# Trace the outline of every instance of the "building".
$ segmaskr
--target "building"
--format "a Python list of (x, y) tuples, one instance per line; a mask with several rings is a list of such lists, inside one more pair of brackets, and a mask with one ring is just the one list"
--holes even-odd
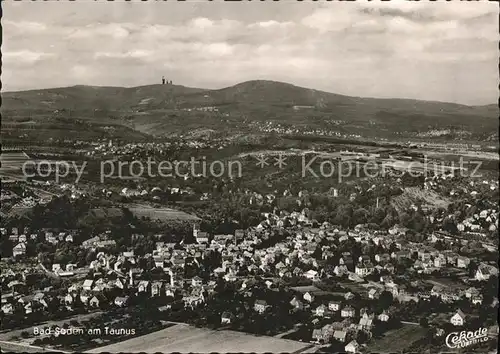
[(152, 286), (151, 287), (151, 296), (153, 297), (162, 295), (161, 294), (161, 292), (163, 284), (162, 282), (153, 282)]
[(221, 324), (229, 324), (233, 321), (234, 317), (235, 316), (231, 313), (226, 311), (221, 316)]
[(457, 259), (457, 267), (460, 268), (467, 268), (470, 263), (470, 259), (468, 257), (460, 256)]
[(191, 282), (193, 287), (198, 287), (202, 285), (203, 283), (203, 279), (198, 276), (196, 276), (192, 278), (192, 282)]
[(91, 291), (92, 289), (93, 281), (92, 279), (88, 279), (86, 280), (85, 280), (82, 286), (82, 289), (85, 291)]
[(463, 326), (465, 323), (466, 317), (464, 313), (459, 309), (451, 318), (450, 321), (454, 326)]
[(197, 231), (195, 238), (196, 238), (197, 243), (205, 243), (205, 244), (209, 242), (209, 236), (207, 232), (205, 232)]
[(368, 291), (368, 297), (371, 299), (378, 299), (380, 295), (380, 291), (377, 289), (373, 288)]
[(330, 311), (334, 311), (335, 312), (340, 310), (340, 302), (335, 301), (331, 301), (328, 303), (328, 307)]
[(290, 305), (294, 307), (294, 308), (298, 310), (302, 310), (304, 307), (303, 303), (296, 297), (298, 296), (294, 296), (294, 298), (290, 301)]
[(338, 341), (343, 343), (346, 340), (347, 332), (342, 330), (336, 330), (333, 335), (333, 338)]
[(360, 346), (359, 345), (355, 340), (353, 340), (345, 346), (345, 352), (350, 353), (358, 353), (359, 351)]
[(493, 267), (483, 264), (478, 267), (478, 268), (475, 275), (475, 279), (479, 281), (485, 281), (489, 279), (491, 275), (495, 275), (499, 272)]
[(320, 280), (318, 272), (314, 270), (309, 270), (303, 274), (305, 278), (306, 278), (315, 282)]
[(313, 302), (315, 298), (314, 294), (310, 293), (311, 292), (307, 292), (303, 295), (303, 299), (309, 302), (310, 303), (312, 303)]
[(387, 312), (384, 310), (382, 313), (377, 316), (378, 320), (382, 322), (387, 322), (389, 320), (389, 316)]
[(266, 301), (264, 300), (256, 300), (256, 301), (254, 304), (254, 310), (259, 313), (261, 314), (265, 312), (268, 306)]
[(13, 249), (13, 255), (14, 257), (21, 256), (25, 255), (26, 251), (26, 244), (24, 243), (18, 243)]
[(354, 317), (355, 313), (355, 312), (354, 308), (350, 306), (345, 306), (341, 311), (341, 317), (346, 318), (350, 317)]
[(123, 307), (128, 305), (128, 297), (116, 297), (114, 301), (114, 303), (116, 306)]

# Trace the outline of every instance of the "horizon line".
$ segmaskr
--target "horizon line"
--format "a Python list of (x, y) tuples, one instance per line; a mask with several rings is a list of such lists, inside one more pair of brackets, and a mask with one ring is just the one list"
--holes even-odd
[(218, 88), (209, 88), (195, 87), (172, 83), (173, 84), (165, 83), (159, 83), (131, 86), (96, 85), (86, 84), (78, 84), (67, 86), (63, 86), (39, 88), (23, 89), (19, 90), (1, 91), (0, 94), (19, 93), (33, 91), (38, 91), (58, 89), (64, 89), (78, 87), (113, 88), (130, 89), (152, 86), (180, 86), (188, 88), (197, 89), (204, 91), (216, 91), (230, 88), (241, 84), (260, 81), (265, 82), (270, 82), (289, 85), (308, 90), (312, 90), (345, 97), (382, 100), (404, 100), (424, 102), (430, 102), (446, 104), (450, 104), (469, 107), (482, 107), (494, 105), (500, 106), (500, 97), (498, 102), (494, 102), (485, 104), (469, 104), (447, 101), (434, 100), (402, 97), (379, 97), (355, 96), (343, 94), (301, 86), (289, 82), (266, 79), (254, 79), (252, 80), (248, 80), (235, 83), (235, 84)]

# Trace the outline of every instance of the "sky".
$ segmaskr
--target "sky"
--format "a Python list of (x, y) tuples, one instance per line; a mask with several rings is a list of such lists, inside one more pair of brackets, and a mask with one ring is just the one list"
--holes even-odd
[(162, 75), (180, 85), (213, 89), (227, 87), (244, 81), (261, 79), (287, 82), (300, 86), (353, 96), (391, 98), (409, 98), (453, 102), (475, 105), (498, 102), (498, 4), (494, 2), (410, 2), (402, 0), (387, 2), (322, 2), (283, 0), (276, 2), (229, 2), (204, 0), (131, 2), (78, 1), (18, 2), (3, 0), (2, 91), (10, 91), (79, 85), (112, 86), (136, 86), (160, 83)]

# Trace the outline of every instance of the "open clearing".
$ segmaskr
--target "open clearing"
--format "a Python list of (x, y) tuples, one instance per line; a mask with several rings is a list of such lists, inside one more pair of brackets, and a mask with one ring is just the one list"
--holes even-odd
[(311, 344), (294, 341), (263, 336), (261, 337), (234, 331), (216, 331), (202, 328), (198, 328), (183, 324), (177, 324), (177, 325), (152, 333), (139, 337), (88, 351), (88, 353), (94, 353), (107, 352), (111, 353), (126, 352), (144, 352), (148, 353), (165, 352), (197, 352), (201, 353), (220, 352), (280, 352), (299, 353), (311, 346)]
[(169, 221), (172, 220), (184, 220), (193, 221), (200, 220), (199, 218), (193, 215), (188, 214), (184, 212), (172, 209), (164, 209), (142, 208), (130, 208), (130, 210), (135, 216), (140, 218), (143, 217), (147, 217), (153, 220)]
[(404, 326), (398, 329), (391, 330), (385, 333), (384, 337), (377, 339), (373, 339), (371, 343), (368, 346), (368, 352), (391, 353), (396, 352), (400, 352), (407, 348), (414, 342), (422, 338), (425, 334), (425, 330), (419, 326), (409, 325), (402, 325)]

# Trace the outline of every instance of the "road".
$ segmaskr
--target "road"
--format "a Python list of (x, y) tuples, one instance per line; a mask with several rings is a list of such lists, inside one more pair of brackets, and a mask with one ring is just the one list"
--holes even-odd
[(61, 320), (49, 321), (21, 329), (17, 329), (10, 331), (0, 333), (0, 341), (10, 341), (14, 337), (21, 337), (21, 333), (25, 331), (29, 333), (33, 333), (33, 328), (37, 327), (42, 328), (46, 326), (62, 326), (72, 320), (85, 321), (102, 314), (102, 311), (95, 312), (83, 315), (75, 315)]
[(415, 322), (403, 321), (399, 321), (403, 324), (404, 324), (416, 326), (420, 326), (420, 324)]
[(71, 352), (66, 352), (49, 348), (45, 348), (26, 344), (22, 343), (17, 343), (5, 341), (0, 341), (0, 348), (1, 352), (27, 353), (53, 352), (65, 353), (69, 353)]

